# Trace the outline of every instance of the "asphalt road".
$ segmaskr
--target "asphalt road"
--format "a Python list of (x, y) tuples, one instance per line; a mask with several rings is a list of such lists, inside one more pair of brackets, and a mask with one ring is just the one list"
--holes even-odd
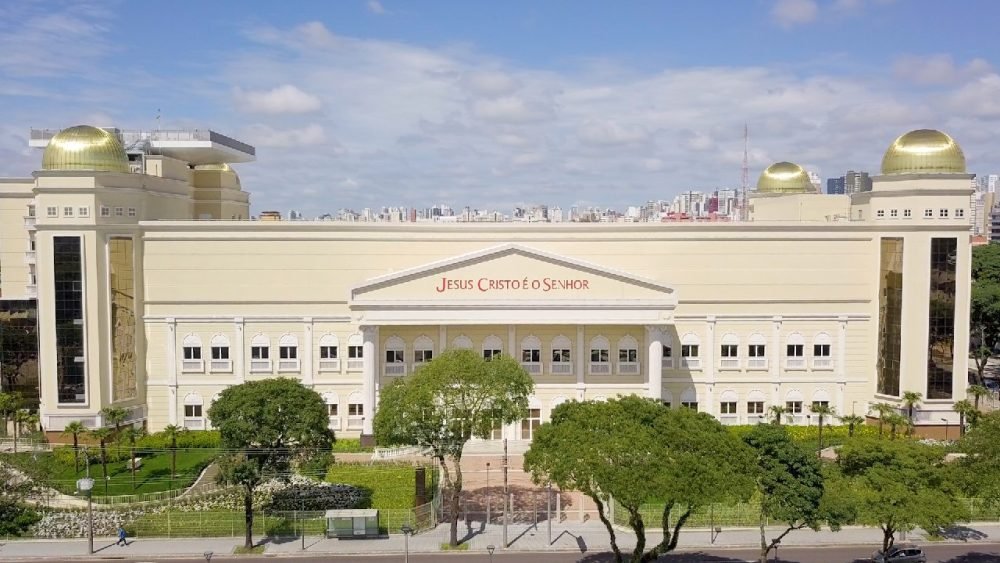
[[(456, 553), (409, 555), (409, 563), (463, 562), (482, 563), (601, 563), (614, 561), (612, 557), (605, 553), (584, 554), (566, 553), (496, 553), (491, 560), (488, 554)], [(853, 547), (837, 547), (833, 548), (783, 548), (778, 555), (780, 563), (868, 563), (875, 548)], [(1000, 544), (978, 544), (948, 544), (923, 546), (929, 563), (1000, 563)], [(726, 563), (756, 561), (756, 552), (752, 550), (710, 550), (705, 552), (674, 554), (663, 557), (659, 561), (663, 563)], [(404, 558), (400, 555), (307, 556), (282, 558), (304, 563), (354, 562), (369, 563), (401, 563)], [(262, 558), (258, 556), (245, 558), (219, 557), (217, 561), (242, 561), (259, 563)], [(175, 563), (179, 562), (204, 563), (204, 559), (171, 559), (162, 561)], [(135, 560), (153, 563), (156, 559), (145, 558)]]

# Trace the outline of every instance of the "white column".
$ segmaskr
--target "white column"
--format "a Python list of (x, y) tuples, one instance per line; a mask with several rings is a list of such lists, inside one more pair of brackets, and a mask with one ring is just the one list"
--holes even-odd
[(304, 320), (304, 332), (302, 362), (302, 384), (311, 388), (314, 384), (314, 376), (315, 372), (313, 347), (314, 349), (313, 338), (313, 319), (307, 316)]
[(167, 318), (166, 356), (167, 378), (169, 398), (169, 415), (168, 420), (171, 425), (177, 424), (178, 416), (177, 387), (178, 383), (177, 378), (177, 354), (176, 319), (172, 318)]
[(716, 360), (717, 346), (715, 337), (716, 319), (714, 315), (707, 316), (706, 333), (706, 339), (704, 356), (705, 362), (702, 368), (704, 376), (709, 384), (714, 384), (716, 371)]
[(580, 325), (577, 328), (575, 363), (575, 367), (577, 386), (577, 396), (578, 400), (584, 400), (586, 388), (585, 377), (585, 370), (587, 354), (585, 342), (584, 326)]
[(246, 351), (245, 340), (245, 326), (243, 317), (234, 318), (235, 324), (234, 330), (236, 335), (234, 345), (235, 350), (233, 355), (234, 373), (237, 383), (241, 383), (245, 382), (246, 373), (245, 360)]
[(508, 355), (516, 360), (519, 360), (519, 356), (517, 355), (516, 334), (516, 330), (514, 325), (508, 325), (507, 352)]
[(376, 387), (378, 326), (363, 326), (361, 329), (363, 336), (363, 398), (364, 420), (362, 433), (370, 436), (373, 432), (372, 422), (375, 411), (375, 393)]
[(842, 316), (838, 319), (839, 323), (835, 372), (837, 381), (837, 393), (835, 409), (842, 415), (846, 413), (845, 395), (846, 379), (846, 334), (848, 326), (847, 318)]
[(780, 394), (780, 384), (781, 380), (780, 373), (780, 332), (782, 319), (779, 315), (772, 318), (773, 325), (772, 348), (770, 356), (770, 373), (773, 387), (772, 396), (772, 405), (785, 405), (781, 399)]
[(443, 352), (448, 349), (448, 334), (446, 325), (439, 325), (439, 346), (438, 353)]
[(648, 396), (659, 401), (662, 399), (662, 346), (663, 332), (661, 328), (657, 326), (645, 326), (646, 331), (648, 387)]

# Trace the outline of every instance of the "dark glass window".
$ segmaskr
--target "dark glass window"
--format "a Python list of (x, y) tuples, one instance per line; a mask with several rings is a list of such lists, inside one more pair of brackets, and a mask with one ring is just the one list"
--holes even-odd
[(84, 333), (81, 238), (77, 236), (55, 236), (53, 241), (54, 308), (55, 318), (57, 379), (57, 394), (59, 403), (85, 403), (87, 398), (85, 357), (84, 350)]
[(957, 238), (933, 238), (931, 242), (928, 357), (927, 374), (927, 399), (952, 399), (954, 363), (954, 336), (955, 314)]
[(879, 326), (877, 368), (877, 392), (886, 395), (899, 396), (901, 340), (901, 317), (903, 290), (903, 238), (882, 238), (880, 253)]
[(35, 300), (0, 300), (0, 375), (0, 391), (20, 393), (25, 402), (22, 406), (32, 409), (36, 408), (39, 396), (37, 321), (37, 304)]

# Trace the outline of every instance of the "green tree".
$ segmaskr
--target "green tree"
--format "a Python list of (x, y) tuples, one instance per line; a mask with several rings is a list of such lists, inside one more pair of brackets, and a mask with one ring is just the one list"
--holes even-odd
[(892, 412), (884, 415), (885, 422), (890, 428), (890, 439), (895, 440), (897, 436), (897, 430), (900, 426), (908, 429), (912, 427), (910, 419), (896, 412)]
[[(767, 563), (768, 555), (788, 533), (805, 528), (817, 530), (826, 522), (833, 530), (838, 530), (847, 515), (827, 510), (831, 506), (824, 502), (824, 480), (821, 469), (821, 462), (793, 441), (784, 427), (768, 425), (758, 425), (743, 439), (754, 451), (756, 464), (754, 475), (757, 491), (760, 498), (760, 563)], [(786, 529), (769, 540), (766, 536), (766, 526), (769, 521), (780, 522)]]
[(376, 441), (383, 445), (415, 445), (427, 448), (440, 465), (445, 489), (449, 490), (448, 507), (450, 522), (450, 545), (458, 545), (458, 522), (463, 481), (461, 462), (464, 445), (474, 436), (487, 438), (494, 427), (522, 419), (526, 416), (529, 397), (533, 391), (533, 380), (517, 361), (507, 355), (495, 356), (488, 361), (470, 350), (452, 349), (444, 352), (410, 376), (397, 380), (382, 391), (379, 408), (373, 420)]
[(772, 423), (775, 425), (781, 425), (782, 416), (788, 412), (784, 406), (778, 405), (771, 405), (768, 410), (772, 417)]
[(1000, 342), (1000, 245), (989, 244), (972, 248), (972, 283), (970, 303), (970, 341), (971, 351), (976, 363), (978, 383), (982, 383), (987, 362)]
[(849, 494), (857, 512), (857, 524), (880, 527), (883, 533), (883, 552), (892, 546), (897, 532), (910, 530), (918, 526), (932, 533), (969, 518), (967, 507), (959, 501), (942, 465), (945, 452), (943, 448), (924, 445), (910, 440), (892, 441), (862, 439), (854, 440), (842, 446), (839, 452), (838, 466), (850, 485), (843, 489), (843, 494)]
[(922, 393), (911, 391), (905, 391), (902, 397), (903, 404), (907, 411), (907, 416), (909, 424), (908, 432), (912, 434), (915, 422), (914, 419), (915, 409), (920, 405), (922, 398)]
[(37, 494), (38, 490), (36, 483), (41, 482), (31, 471), (38, 465), (31, 465), (24, 468), (15, 469), (9, 466), (0, 464), (0, 536), (19, 535), (26, 530), (39, 519), (38, 515), (28, 506), (27, 501)]
[(0, 430), (3, 436), (7, 436), (8, 432), (8, 424), (14, 414), (20, 406), (19, 396), (14, 393), (0, 392), (0, 417), (2, 417), (2, 426)]
[(136, 487), (136, 470), (137, 468), (135, 463), (136, 453), (136, 441), (140, 439), (146, 434), (144, 429), (140, 427), (130, 426), (125, 429), (125, 437), (129, 443), (129, 460), (128, 464), (131, 474), (131, 480), (133, 491)]
[(100, 412), (105, 426), (112, 426), (114, 429), (114, 439), (117, 440), (121, 438), (121, 428), (128, 416), (128, 412), (127, 409), (120, 407), (104, 407)]
[(961, 465), (966, 469), (972, 483), (968, 491), (995, 505), (1000, 504), (1000, 411), (994, 411), (988, 414), (981, 416), (977, 424), (969, 430), (960, 443), (961, 450), (967, 454), (961, 461)]
[[(668, 409), (658, 402), (632, 396), (601, 402), (567, 402), (554, 409), (550, 422), (540, 425), (524, 458), (524, 467), (535, 483), (553, 483), (565, 490), (578, 490), (592, 499), (609, 534), (616, 561), (622, 561), (622, 555), (608, 511), (608, 503), (613, 499), (616, 507), (626, 512), (629, 527), (634, 531), (637, 541), (630, 558), (631, 562), (648, 562), (676, 548), (681, 530), (693, 512), (711, 503), (747, 499), (753, 490), (751, 453), (744, 444), (711, 416), (688, 409)], [(658, 523), (663, 533), (663, 540), (646, 551), (646, 526), (641, 508), (647, 502), (664, 502), (664, 507)]]
[(17, 442), (19, 438), (24, 436), (26, 426), (30, 428), (37, 426), (38, 416), (27, 409), (18, 409), (14, 414), (14, 440), (13, 449), (14, 453), (17, 453)]
[(253, 494), (259, 484), (268, 477), (285, 475), (292, 461), (307, 459), (314, 455), (328, 453), (333, 440), (325, 403), (319, 394), (292, 379), (278, 378), (249, 382), (226, 388), (207, 412), (212, 424), (220, 433), (222, 447), (235, 453), (225, 457), (220, 463), (220, 479), (223, 483), (242, 486), (243, 490), (246, 528), (245, 533), (245, 547), (253, 547), (252, 531), (253, 519)]
[(960, 415), (960, 436), (965, 436), (966, 432), (966, 424), (968, 421), (971, 425), (976, 419), (980, 413), (969, 400), (964, 399), (957, 402), (953, 406), (953, 410)]
[(66, 425), (63, 432), (64, 435), (71, 435), (73, 439), (74, 465), (75, 473), (79, 473), (79, 436), (86, 433), (87, 431), (86, 427), (79, 421), (73, 421)]
[(176, 425), (168, 425), (163, 429), (162, 433), (170, 442), (171, 464), (170, 479), (171, 483), (170, 488), (173, 489), (173, 480), (176, 476), (176, 464), (177, 442), (178, 437), (187, 431), (186, 428)]
[(814, 404), (810, 406), (811, 412), (817, 415), (818, 421), (818, 449), (821, 453), (823, 449), (823, 433), (824, 419), (827, 417), (832, 417), (836, 416), (832, 408), (827, 405), (821, 404)]
[(873, 404), (869, 408), (869, 412), (875, 413), (878, 417), (879, 438), (883, 437), (883, 429), (886, 421), (886, 417), (897, 413), (896, 408), (890, 404), (882, 402)]
[(859, 415), (850, 414), (852, 415), (844, 415), (838, 417), (842, 424), (848, 425), (848, 429), (849, 437), (853, 437), (856, 427), (865, 424), (865, 418)]
[(108, 441), (114, 438), (114, 431), (106, 427), (92, 429), (89, 433), (91, 437), (99, 442), (100, 450), (100, 455), (102, 467), (102, 479), (104, 483), (105, 496), (108, 492), (107, 450), (106, 447)]
[(37, 337), (34, 322), (26, 322), (26, 319), (0, 319), (0, 375), (2, 383), (0, 387), (11, 390), (30, 382), (31, 378), (26, 381), (20, 381), (25, 374), (23, 369), (26, 364), (37, 359), (38, 350)]
[(967, 395), (972, 396), (974, 401), (974, 406), (975, 410), (980, 412), (980, 405), (981, 399), (992, 395), (992, 393), (989, 389), (982, 385), (972, 385), (967, 388)]

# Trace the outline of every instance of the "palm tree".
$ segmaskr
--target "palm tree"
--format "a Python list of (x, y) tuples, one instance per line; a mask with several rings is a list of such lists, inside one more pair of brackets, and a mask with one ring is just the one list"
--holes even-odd
[(173, 482), (176, 472), (176, 462), (177, 440), (178, 436), (179, 436), (187, 431), (187, 429), (183, 427), (175, 425), (169, 425), (162, 430), (163, 435), (170, 440), (171, 462), (170, 485), (171, 491), (173, 488)]
[(104, 426), (114, 426), (114, 432), (111, 437), (118, 445), (118, 452), (120, 457), (120, 441), (122, 438), (122, 426), (129, 412), (125, 409), (120, 407), (105, 407), (99, 412), (102, 415)]
[(90, 430), (90, 435), (96, 440), (98, 440), (100, 445), (101, 459), (105, 492), (106, 496), (108, 493), (108, 481), (107, 464), (106, 445), (108, 440), (113, 437), (114, 433), (112, 429), (105, 427)]
[(129, 466), (131, 473), (132, 487), (134, 491), (136, 487), (135, 480), (136, 469), (135, 460), (135, 453), (136, 441), (145, 435), (145, 431), (142, 427), (130, 426), (125, 429), (125, 435), (129, 442), (130, 448)]
[(781, 425), (781, 417), (787, 412), (786, 408), (780, 405), (772, 405), (768, 410), (773, 417), (773, 424), (777, 425)]
[(897, 428), (901, 426), (910, 426), (910, 420), (906, 417), (898, 413), (894, 412), (885, 416), (885, 421), (890, 427), (890, 439), (895, 440), (897, 433)]
[(865, 418), (859, 415), (850, 414), (852, 415), (848, 415), (840, 416), (839, 418), (842, 424), (848, 425), (849, 437), (853, 437), (856, 426), (864, 424)]
[(909, 425), (908, 432), (912, 435), (914, 424), (914, 410), (920, 403), (922, 399), (922, 394), (918, 392), (907, 391), (903, 393), (902, 399), (903, 404), (907, 410), (907, 417), (909, 421)]
[(812, 404), (810, 407), (811, 413), (818, 415), (819, 445), (819, 451), (821, 454), (823, 447), (823, 426), (824, 418), (828, 416), (835, 416), (835, 412), (827, 404)]
[(0, 417), (2, 417), (2, 426), (0, 426), (0, 434), (7, 437), (8, 426), (8, 422), (12, 415), (16, 412), (18, 405), (17, 397), (12, 393), (0, 392)]
[(981, 399), (991, 395), (992, 393), (989, 389), (981, 385), (970, 385), (967, 390), (968, 395), (974, 397), (974, 409), (979, 412)]
[(966, 429), (966, 421), (973, 418), (978, 414), (978, 410), (974, 407), (972, 403), (966, 399), (958, 401), (953, 405), (953, 410), (960, 415), (960, 436), (964, 436)]
[(78, 460), (79, 462), (79, 436), (87, 431), (86, 427), (79, 421), (74, 421), (66, 425), (63, 432), (64, 435), (68, 434), (72, 436), (73, 440), (74, 460), (74, 465), (75, 473), (79, 473)]
[(878, 415), (879, 422), (878, 426), (879, 430), (879, 437), (883, 437), (883, 428), (886, 421), (886, 417), (893, 414), (897, 411), (894, 406), (890, 404), (882, 402), (871, 405), (870, 410)]
[(32, 413), (26, 409), (18, 409), (14, 415), (14, 437), (13, 452), (17, 454), (17, 442), (20, 434), (23, 434), (23, 426), (31, 423), (33, 419)]

